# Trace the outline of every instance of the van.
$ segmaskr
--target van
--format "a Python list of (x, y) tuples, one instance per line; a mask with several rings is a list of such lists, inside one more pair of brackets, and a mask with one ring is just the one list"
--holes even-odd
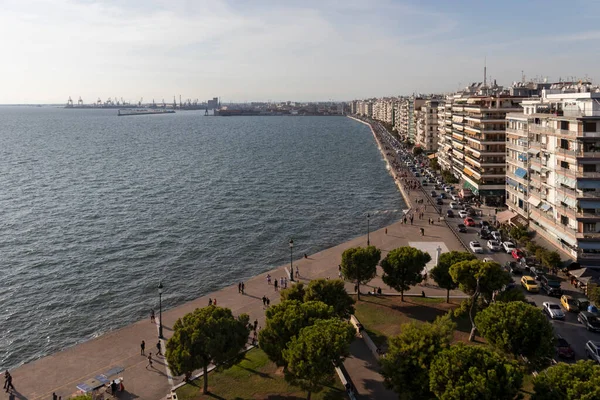
[(462, 199), (467, 200), (473, 197), (473, 194), (471, 190), (469, 189), (463, 188), (459, 191), (459, 195)]

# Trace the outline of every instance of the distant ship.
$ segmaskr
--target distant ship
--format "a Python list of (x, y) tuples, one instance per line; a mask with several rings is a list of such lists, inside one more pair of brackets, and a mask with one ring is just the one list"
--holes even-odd
[(128, 116), (137, 115), (158, 114), (166, 114), (175, 113), (175, 110), (161, 109), (119, 109), (118, 112), (118, 116)]
[(217, 116), (252, 116), (261, 115), (261, 112), (257, 110), (247, 109), (236, 109), (220, 108), (222, 109), (214, 110), (214, 115)]

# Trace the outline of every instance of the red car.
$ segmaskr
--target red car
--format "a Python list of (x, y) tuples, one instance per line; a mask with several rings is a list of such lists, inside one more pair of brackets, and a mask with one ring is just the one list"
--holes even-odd
[(561, 337), (557, 337), (557, 341), (556, 346), (557, 354), (559, 357), (568, 358), (574, 358), (575, 354), (573, 350), (569, 344), (565, 339)]
[(468, 217), (464, 219), (464, 224), (467, 226), (475, 226), (476, 224), (474, 220), (472, 218)]
[(517, 249), (514, 249), (511, 254), (513, 258), (518, 260), (524, 257), (525, 256), (524, 254), (521, 250)]

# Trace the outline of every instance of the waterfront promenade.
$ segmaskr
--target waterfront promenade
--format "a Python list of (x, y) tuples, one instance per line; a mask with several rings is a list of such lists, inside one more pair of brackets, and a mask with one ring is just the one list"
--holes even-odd
[[(162, 357), (156, 357), (157, 327), (148, 318), (97, 338), (17, 368), (12, 373), (16, 390), (15, 399), (50, 399), (53, 391), (65, 398), (77, 392), (76, 385), (117, 366), (123, 367), (124, 371), (118, 375), (123, 377), (126, 391), (118, 396), (122, 399), (158, 400), (164, 398), (173, 385), (181, 382), (181, 377), (171, 377)], [(209, 298), (217, 299), (219, 306), (231, 308), (234, 314), (248, 313), (251, 321), (257, 319), (260, 326), (264, 326), (264, 311), (261, 298), (266, 294), (275, 305), (279, 300), (279, 294), (266, 284), (266, 276), (269, 272), (275, 279), (286, 275), (287, 264), (257, 276), (245, 282), (246, 288), (244, 295), (238, 293), (236, 284), (163, 312), (164, 335), (168, 339), (172, 333), (171, 328), (177, 319), (199, 307), (207, 306)], [(438, 219), (433, 207), (428, 207), (422, 220), (416, 217), (412, 225), (399, 222), (370, 233), (370, 243), (381, 249), (383, 258), (393, 248), (409, 245), (430, 251), (440, 246), (445, 250), (463, 250), (462, 246), (456, 237), (446, 225), (429, 225), (427, 221), (429, 217)], [(317, 278), (336, 279), (342, 252), (351, 247), (366, 245), (367, 236), (365, 235), (293, 262), (299, 268), (301, 281), (305, 282)], [(377, 366), (368, 358), (360, 344), (354, 344), (352, 356), (344, 363), (361, 398), (394, 398), (392, 394), (383, 388), (381, 376), (377, 374)], [(408, 293), (420, 294), (422, 290), (428, 295), (444, 296), (446, 291), (432, 286), (417, 286)], [(155, 361), (152, 369), (147, 367), (147, 359), (140, 354), (140, 343), (143, 339), (146, 343), (146, 354), (152, 351)], [(385, 293), (391, 291), (381, 280), (381, 269), (377, 277), (371, 282), (370, 287), (381, 287)], [(424, 198), (424, 194), (420, 190), (406, 193), (411, 200)], [(353, 283), (347, 283), (348, 292), (353, 291)], [(420, 237), (419, 228), (424, 228), (426, 234)], [(165, 282), (166, 290), (177, 291)], [(362, 286), (363, 292), (368, 290)]]

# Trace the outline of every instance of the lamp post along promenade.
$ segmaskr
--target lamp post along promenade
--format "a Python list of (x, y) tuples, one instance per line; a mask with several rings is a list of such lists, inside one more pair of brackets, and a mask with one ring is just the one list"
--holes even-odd
[(367, 246), (370, 246), (370, 214), (367, 214)]
[(163, 335), (162, 316), (162, 294), (163, 288), (162, 281), (160, 281), (158, 286), (159, 296), (159, 336), (158, 334), (159, 339), (163, 339)]
[(293, 248), (294, 244), (293, 243), (293, 239), (290, 239), (289, 243), (290, 251), (290, 273), (289, 271), (290, 277), (290, 281), (294, 281), (293, 261)]

